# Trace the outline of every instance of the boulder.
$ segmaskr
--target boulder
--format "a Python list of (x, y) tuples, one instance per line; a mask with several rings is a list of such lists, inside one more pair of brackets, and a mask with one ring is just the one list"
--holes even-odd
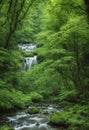
[(39, 113), (39, 108), (34, 106), (34, 107), (29, 108), (28, 111), (29, 114), (35, 114)]

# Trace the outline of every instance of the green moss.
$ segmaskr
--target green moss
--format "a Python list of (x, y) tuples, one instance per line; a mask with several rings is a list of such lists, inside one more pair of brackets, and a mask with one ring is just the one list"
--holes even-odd
[(34, 106), (34, 107), (29, 108), (28, 111), (29, 114), (34, 114), (39, 113), (39, 109), (38, 108)]
[(54, 125), (61, 126), (65, 126), (66, 125), (66, 121), (69, 116), (68, 113), (64, 112), (56, 112), (52, 114), (50, 118), (50, 123)]
[(76, 130), (80, 129), (83, 130), (87, 130), (89, 129), (89, 125), (88, 121), (89, 113), (88, 115), (89, 111), (89, 107), (88, 105), (86, 106), (82, 106), (77, 105), (73, 106), (71, 108), (67, 108), (65, 111), (61, 112), (57, 112), (52, 114), (50, 118), (50, 123), (54, 125), (66, 127), (68, 127), (68, 130)]
[(0, 129), (1, 130), (14, 130), (14, 129), (8, 126), (2, 126)]

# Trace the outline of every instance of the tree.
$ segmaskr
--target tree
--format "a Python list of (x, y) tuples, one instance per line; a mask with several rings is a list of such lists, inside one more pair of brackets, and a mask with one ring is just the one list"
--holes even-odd
[[(37, 34), (37, 42), (42, 42), (43, 44), (42, 48), (43, 50), (46, 49), (46, 52), (44, 58), (49, 59), (53, 59), (54, 61), (53, 65), (58, 72), (59, 72), (62, 77), (64, 84), (64, 85), (67, 89), (71, 89), (73, 88), (77, 89), (80, 93), (84, 92), (85, 89), (88, 89), (88, 70), (87, 65), (83, 63), (84, 60), (85, 59), (83, 58), (88, 56), (88, 50), (86, 49), (82, 50), (87, 46), (88, 48), (88, 44), (89, 26), (87, 20), (86, 7), (83, 0), (73, 1), (65, 0), (67, 1), (59, 0), (50, 0), (50, 1), (48, 4), (48, 5), (44, 11), (41, 23), (41, 29), (40, 33)], [(54, 51), (56, 48), (56, 53), (54, 53)], [(88, 65), (88, 62), (86, 58), (87, 63)], [(49, 51), (50, 49), (50, 53), (48, 53)], [(61, 50), (63, 51), (61, 54)], [(42, 54), (43, 56), (43, 51)], [(82, 24), (81, 22), (82, 20)]]
[(9, 0), (5, 1), (2, 1), (0, 5), (1, 7), (0, 14), (1, 18), (0, 23), (1, 36), (0, 38), (2, 42), (1, 45), (2, 46), (5, 48), (9, 48), (11, 44), (10, 41), (14, 33), (15, 32), (18, 25), (23, 19), (26, 15), (28, 13), (29, 9), (33, 4), (36, 0), (29, 0), (31, 1), (25, 0)]

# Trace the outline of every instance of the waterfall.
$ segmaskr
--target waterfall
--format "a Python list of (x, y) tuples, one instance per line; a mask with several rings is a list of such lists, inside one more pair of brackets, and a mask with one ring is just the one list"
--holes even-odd
[[(32, 56), (34, 57), (25, 57), (23, 63), (23, 70), (27, 71), (28, 70), (33, 66), (37, 64), (37, 56)], [(29, 52), (35, 49), (36, 47), (37, 46), (31, 43), (29, 44), (22, 44), (22, 43), (18, 45), (19, 49), (23, 51), (24, 52)]]
[(27, 44), (23, 44), (21, 43), (18, 45), (19, 49), (20, 49), (25, 52), (29, 52), (37, 47), (35, 46), (37, 45), (31, 44), (33, 43)]
[(26, 72), (28, 70), (33, 66), (37, 64), (37, 56), (33, 56), (35, 57), (26, 57), (24, 61), (24, 65), (23, 68)]

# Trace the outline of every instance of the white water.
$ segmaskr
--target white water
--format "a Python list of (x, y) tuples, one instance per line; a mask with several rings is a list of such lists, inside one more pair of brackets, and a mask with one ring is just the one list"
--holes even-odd
[[(55, 128), (49, 125), (48, 124), (50, 115), (54, 112), (60, 111), (61, 113), (62, 109), (57, 109), (56, 106), (52, 105), (45, 105), (47, 106), (43, 105), (45, 106), (38, 106), (40, 110), (40, 113), (36, 114), (28, 114), (26, 110), (21, 111), (16, 113), (13, 113), (12, 116), (9, 116), (7, 117), (8, 123), (13, 129), (14, 127), (14, 130), (62, 130), (59, 128)], [(34, 57), (25, 57), (24, 62), (23, 68), (25, 71), (30, 69), (33, 66), (37, 64), (37, 56), (32, 56)], [(24, 52), (29, 52), (36, 48), (36, 46), (32, 44), (19, 44), (19, 49), (20, 49)]]
[(25, 71), (28, 70), (33, 66), (37, 64), (37, 56), (33, 56), (35, 57), (27, 57), (25, 58), (23, 68)]
[(28, 52), (34, 49), (36, 49), (36, 45), (32, 44), (33, 43), (28, 44), (24, 44), (22, 43), (18, 45), (19, 49), (20, 49), (25, 52)]
[[(33, 66), (37, 64), (37, 56), (32, 56), (34, 57), (25, 57), (23, 64), (23, 70), (27, 71), (28, 70)], [(20, 44), (18, 45), (19, 49), (20, 49), (24, 52), (29, 52), (35, 49), (36, 49), (36, 45), (35, 45), (31, 43), (29, 44)]]
[[(7, 117), (9, 125), (15, 129), (13, 130), (59, 130), (61, 129), (50, 127), (52, 126), (48, 125), (49, 118), (51, 113), (58, 111), (61, 111), (55, 107), (57, 106), (52, 105), (54, 106), (47, 105), (49, 106), (45, 106), (43, 107), (39, 106), (40, 112), (37, 114), (28, 114), (27, 111), (28, 110), (26, 110), (22, 112), (18, 112), (14, 114), (11, 116)], [(48, 113), (49, 114), (45, 114), (44, 111), (47, 111)]]

